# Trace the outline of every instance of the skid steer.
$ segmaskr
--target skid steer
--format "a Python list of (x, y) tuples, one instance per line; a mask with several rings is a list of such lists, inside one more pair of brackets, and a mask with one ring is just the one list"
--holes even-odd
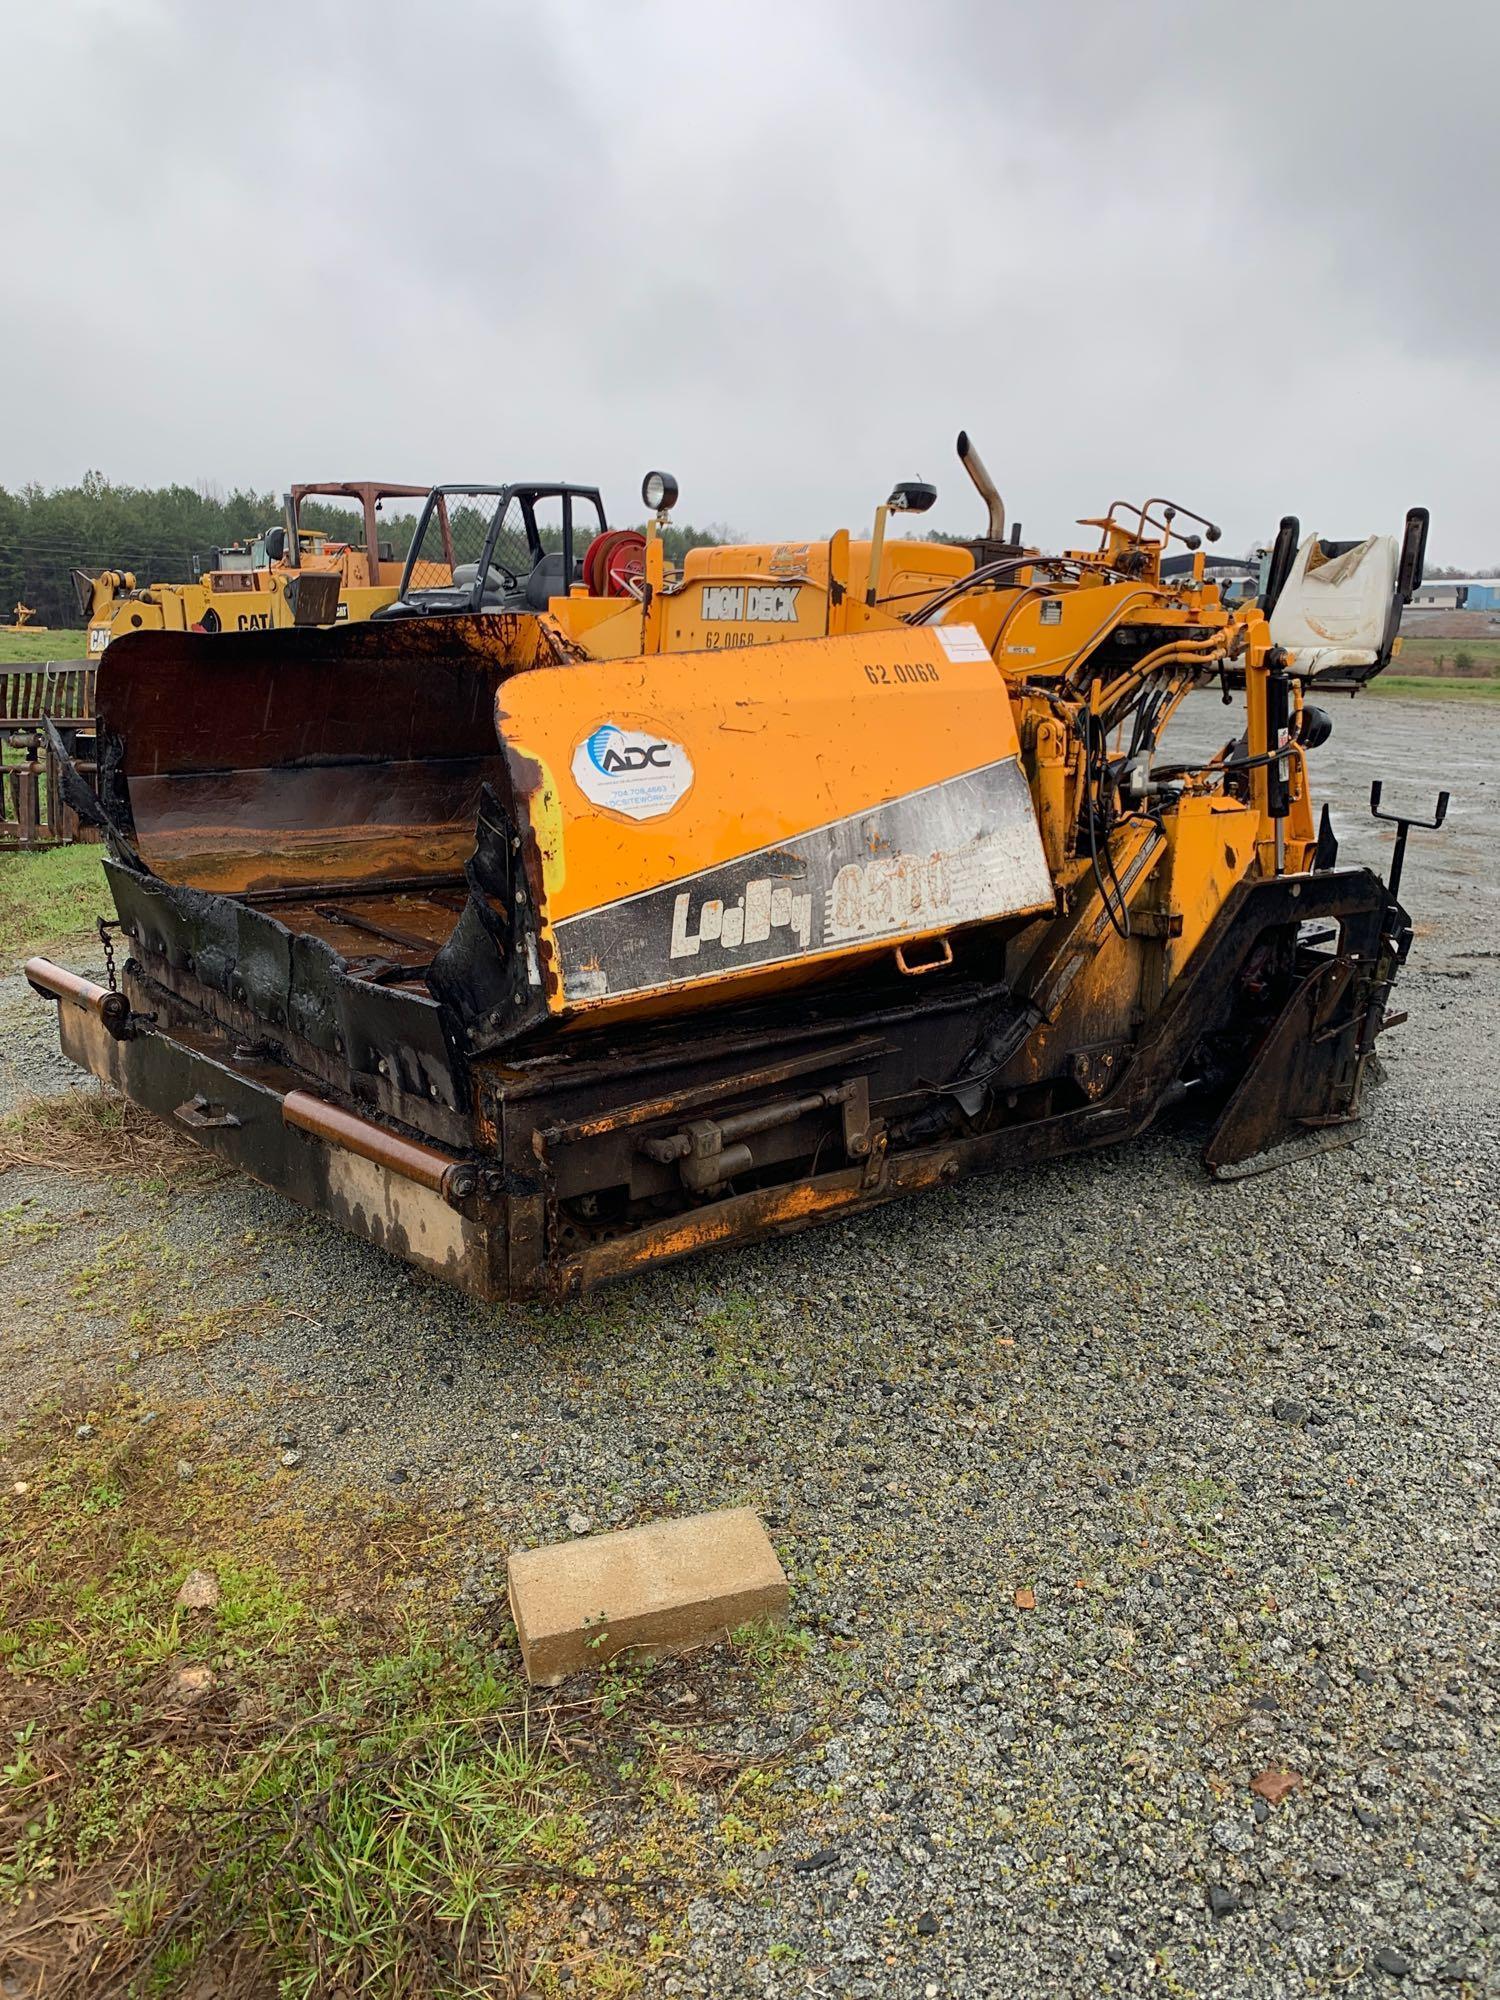
[[(56, 1006), (67, 1055), (237, 1168), (480, 1297), (567, 1296), (665, 1260), (857, 1213), (978, 1169), (1127, 1141), (1189, 1092), (1212, 1109), (1207, 1168), (1224, 1177), (1347, 1141), (1411, 928), (1393, 890), (1367, 869), (1340, 866), (1328, 815), (1315, 819), (1309, 764), (1331, 727), (1321, 694), (1356, 690), (1386, 665), (1422, 568), (1427, 515), (1413, 510), (1402, 536), (1335, 544), (1282, 522), (1260, 599), (1227, 605), (1204, 571), (1213, 524), (1161, 498), (1086, 520), (1087, 546), (1053, 555), (1027, 545), (966, 436), (959, 454), (986, 506), (985, 530), (966, 547), (897, 537), (892, 520), (932, 505), (930, 485), (898, 485), (864, 537), (696, 550), (669, 570), (660, 533), (677, 491), (668, 474), (648, 475), (645, 543), (621, 562), (591, 488), (472, 488), (489, 524), (474, 560), (433, 576), (420, 565), (452, 489), (431, 496), (394, 602), (360, 626), (250, 634), (230, 648), (183, 633), (144, 633), (112, 644), (98, 674), (99, 791), (71, 790), (101, 831), (125, 963), (105, 987), (39, 958), (26, 971)], [(1214, 755), (1174, 760), (1164, 732), (1185, 695), (1211, 686), (1240, 707), (1233, 736)], [(539, 492), (567, 503), (562, 549), (516, 532)], [(1174, 541), (1192, 561), (1162, 574)]]

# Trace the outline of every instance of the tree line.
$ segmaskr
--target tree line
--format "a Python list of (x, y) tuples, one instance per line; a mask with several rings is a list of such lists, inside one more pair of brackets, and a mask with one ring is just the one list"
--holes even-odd
[[(81, 621), (72, 571), (131, 570), (139, 583), (189, 581), (214, 549), (253, 539), (282, 519), (282, 496), (237, 488), (225, 496), (183, 485), (149, 488), (115, 484), (99, 472), (90, 472), (76, 485), (47, 489), (34, 484), (12, 491), (0, 486), (0, 623), (10, 622), (17, 602), (31, 606), (37, 623), (57, 629), (76, 628)], [(668, 562), (678, 562), (687, 549), (728, 540), (728, 530), (670, 525), (664, 536)], [(302, 526), (348, 536), (355, 515), (338, 507), (309, 502), (302, 510)], [(398, 555), (403, 557), (416, 523), (417, 502), (410, 517), (397, 515), (389, 501), (381, 519)]]

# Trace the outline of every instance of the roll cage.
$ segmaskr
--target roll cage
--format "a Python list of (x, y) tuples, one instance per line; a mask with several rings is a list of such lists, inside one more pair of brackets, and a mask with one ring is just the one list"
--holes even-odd
[[(562, 596), (581, 577), (582, 557), (589, 543), (608, 526), (600, 489), (565, 482), (439, 486), (430, 492), (411, 543), (396, 601), (373, 615), (380, 618), (474, 612), (482, 610), (542, 608), (535, 600), (544, 592)], [(451, 584), (428, 588), (415, 581), (436, 513), (445, 549), (452, 551), (450, 503), (461, 501), (469, 505), (481, 500), (493, 500), (488, 527), (477, 560), (456, 565)], [(536, 516), (539, 501), (561, 501), (562, 548), (550, 550)], [(518, 526), (525, 539), (531, 569), (526, 577), (519, 576), (498, 554), (503, 531), (509, 544)]]
[(381, 582), (380, 524), (379, 509), (385, 499), (425, 499), (430, 489), (406, 484), (363, 482), (301, 483), (293, 486), (284, 498), (284, 524), (286, 532), (286, 559), (290, 568), (299, 569), (302, 563), (302, 535), (301, 516), (304, 503), (308, 500), (345, 498), (359, 502), (364, 539), (363, 548), (354, 552), (363, 556), (367, 586), (378, 587)]

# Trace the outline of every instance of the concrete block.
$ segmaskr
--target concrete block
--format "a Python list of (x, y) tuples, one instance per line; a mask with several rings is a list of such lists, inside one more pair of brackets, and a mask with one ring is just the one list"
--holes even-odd
[(649, 1657), (681, 1651), (724, 1636), (751, 1621), (786, 1621), (788, 1583), (767, 1533), (753, 1509), (736, 1508), (596, 1535), (554, 1546), (512, 1554), (508, 1562), (509, 1597), (528, 1677), (534, 1684), (555, 1685), (570, 1673), (599, 1665), (626, 1650)]

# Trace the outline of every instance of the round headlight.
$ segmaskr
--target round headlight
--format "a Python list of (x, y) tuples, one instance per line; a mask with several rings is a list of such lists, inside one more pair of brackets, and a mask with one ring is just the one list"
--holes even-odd
[(892, 512), (919, 513), (926, 512), (936, 503), (938, 489), (930, 483), (918, 480), (909, 480), (899, 483), (893, 490), (886, 504)]
[(669, 509), (676, 503), (679, 490), (677, 481), (668, 473), (661, 471), (649, 471), (642, 483), (642, 498), (647, 508), (654, 513)]

